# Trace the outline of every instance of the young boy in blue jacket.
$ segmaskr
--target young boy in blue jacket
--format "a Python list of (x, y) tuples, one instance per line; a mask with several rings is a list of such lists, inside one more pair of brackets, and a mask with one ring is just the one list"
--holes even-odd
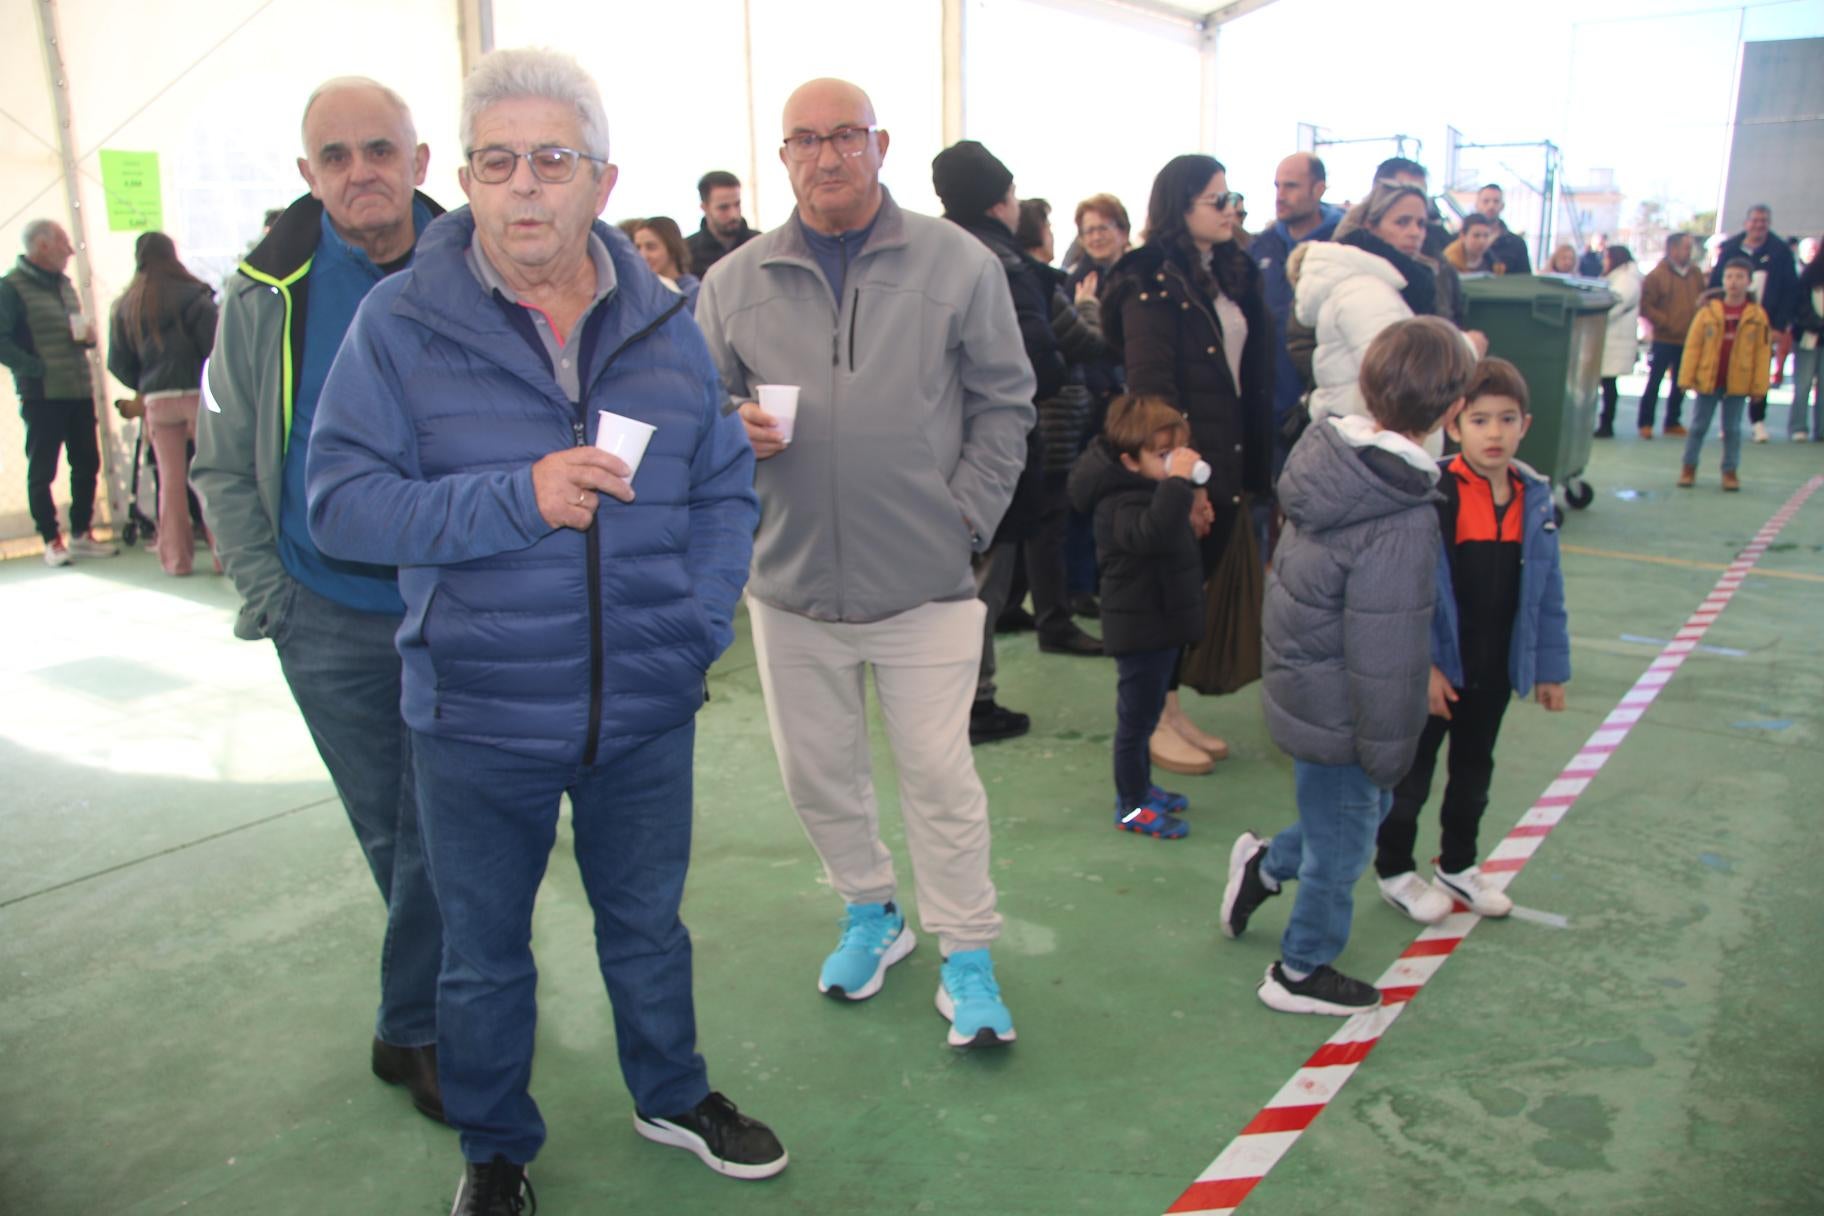
[[(1449, 914), (1456, 900), (1482, 916), (1503, 917), (1512, 910), (1512, 900), (1477, 867), (1477, 829), (1488, 802), (1496, 740), (1510, 698), (1531, 693), (1548, 711), (1562, 711), (1570, 672), (1568, 627), (1551, 486), (1514, 457), (1530, 423), (1527, 385), (1516, 367), (1502, 358), (1487, 358), (1477, 368), (1463, 408), (1448, 433), (1462, 448), (1445, 470), (1439, 516), (1444, 543), (1440, 560), (1429, 695), (1430, 713), (1411, 770), (1395, 789), (1392, 808), (1379, 833), (1376, 869), (1383, 898), (1420, 923), (1434, 923)], [(1419, 810), (1429, 795), (1437, 754), (1449, 735), (1448, 780), (1439, 813), (1443, 846), (1430, 884), (1418, 877), (1413, 853)]]
[(1436, 510), (1439, 467), (1421, 444), (1456, 411), (1475, 370), (1475, 357), (1460, 334), (1440, 317), (1418, 317), (1392, 324), (1369, 344), (1359, 379), (1369, 415), (1329, 418), (1310, 426), (1293, 449), (1276, 489), (1287, 520), (1269, 577), (1263, 616), (1263, 700), (1273, 741), (1294, 758), (1298, 821), (1266, 842), (1248, 831), (1233, 846), (1221, 909), (1223, 934), (1237, 938), (1258, 906), (1295, 878), (1299, 886), (1280, 951), (1257, 990), (1262, 1003), (1282, 1012), (1348, 1015), (1379, 1005), (1378, 989), (1331, 967), (1349, 940), (1355, 883), (1366, 869), (1396, 784), (1408, 772), (1425, 723), (1440, 542)]

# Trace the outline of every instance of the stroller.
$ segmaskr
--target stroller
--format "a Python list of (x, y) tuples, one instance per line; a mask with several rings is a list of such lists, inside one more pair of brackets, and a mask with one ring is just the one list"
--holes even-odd
[(146, 442), (146, 426), (143, 408), (136, 414), (130, 412), (134, 402), (116, 399), (115, 408), (123, 418), (137, 417), (138, 421), (134, 442), (132, 469), (127, 507), (127, 519), (120, 538), (129, 547), (134, 546), (143, 535), (149, 545), (156, 540), (156, 522), (141, 509), (139, 492), (141, 468), (147, 465), (152, 465), (154, 501), (157, 497), (158, 474), (152, 454)]

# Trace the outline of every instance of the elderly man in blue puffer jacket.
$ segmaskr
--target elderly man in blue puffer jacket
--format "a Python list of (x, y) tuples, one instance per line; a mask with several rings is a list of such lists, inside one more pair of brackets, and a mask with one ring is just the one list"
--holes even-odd
[[(694, 716), (704, 700), (704, 672), (732, 640), (732, 615), (746, 579), (758, 513), (751, 449), (725, 398), (699, 329), (621, 234), (597, 220), (615, 181), (598, 90), (572, 59), (550, 52), (501, 51), (487, 57), (464, 84), (462, 185), (472, 204), (426, 229), (411, 269), (386, 280), (365, 299), (324, 388), (308, 457), (309, 519), (317, 544), (336, 557), (396, 565), (406, 614), (398, 636), (426, 854), (446, 926), (438, 1005), (438, 1050), (446, 1117), (461, 1133), (466, 1170), (454, 1211), (481, 1214), (519, 1210), (526, 1166), (544, 1141), (544, 1123), (528, 1092), (535, 1022), (531, 918), (565, 792), (572, 800), (576, 858), (595, 914), (598, 961), (614, 1005), (617, 1046), (641, 1136), (691, 1151), (723, 1175), (755, 1179), (783, 1170), (787, 1157), (771, 1132), (710, 1090), (695, 1041), (690, 938), (677, 914), (690, 853)], [(595, 446), (604, 410), (655, 427), (638, 468)]]

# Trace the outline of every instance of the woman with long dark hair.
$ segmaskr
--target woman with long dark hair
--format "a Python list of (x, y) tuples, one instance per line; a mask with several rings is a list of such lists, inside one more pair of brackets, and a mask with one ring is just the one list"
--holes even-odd
[[(1223, 164), (1205, 154), (1174, 157), (1155, 177), (1141, 246), (1124, 255), (1110, 271), (1102, 293), (1105, 336), (1124, 361), (1128, 393), (1164, 397), (1186, 414), (1192, 445), (1211, 466), (1210, 480), (1199, 490), (1197, 522), (1205, 577), (1215, 568), (1235, 531), (1244, 496), (1269, 493), (1272, 331), (1257, 266), (1236, 242), (1237, 214)], [(1229, 753), (1226, 743), (1189, 723), (1173, 690), (1152, 740), (1152, 760), (1172, 772), (1201, 773)]]
[(195, 537), (192, 525), (189, 488), (190, 451), (195, 438), (203, 363), (212, 351), (217, 313), (213, 290), (189, 272), (178, 258), (173, 240), (160, 231), (143, 232), (135, 244), (135, 275), (113, 309), (108, 364), (111, 374), (135, 392), (159, 473), (156, 549), (165, 573), (176, 576), (191, 574)]
[(1795, 347), (1794, 360), (1793, 401), (1789, 421), (1789, 440), (1824, 442), (1824, 330), (1824, 239), (1820, 239), (1817, 250), (1800, 275), (1793, 333)]

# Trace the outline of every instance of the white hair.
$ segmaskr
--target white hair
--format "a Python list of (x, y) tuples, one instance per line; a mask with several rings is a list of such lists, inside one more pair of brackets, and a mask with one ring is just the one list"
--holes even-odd
[(575, 108), (579, 120), (584, 152), (605, 159), (609, 154), (607, 118), (598, 85), (574, 58), (553, 50), (538, 48), (496, 50), (482, 58), (463, 84), (460, 124), (461, 145), (464, 155), (472, 149), (477, 116), (497, 103), (519, 98), (545, 99)]
[(29, 254), (40, 240), (46, 239), (60, 227), (56, 221), (48, 218), (39, 218), (29, 222), (22, 231), (22, 245)]
[(365, 76), (347, 75), (327, 79), (314, 89), (307, 100), (300, 123), (300, 134), (306, 156), (311, 155), (307, 126), (309, 113), (319, 99), (329, 93), (345, 90), (372, 90), (382, 94), (399, 113), (405, 125), (408, 145), (416, 145), (417, 139), (414, 122), (408, 105), (398, 93), (377, 81)]

